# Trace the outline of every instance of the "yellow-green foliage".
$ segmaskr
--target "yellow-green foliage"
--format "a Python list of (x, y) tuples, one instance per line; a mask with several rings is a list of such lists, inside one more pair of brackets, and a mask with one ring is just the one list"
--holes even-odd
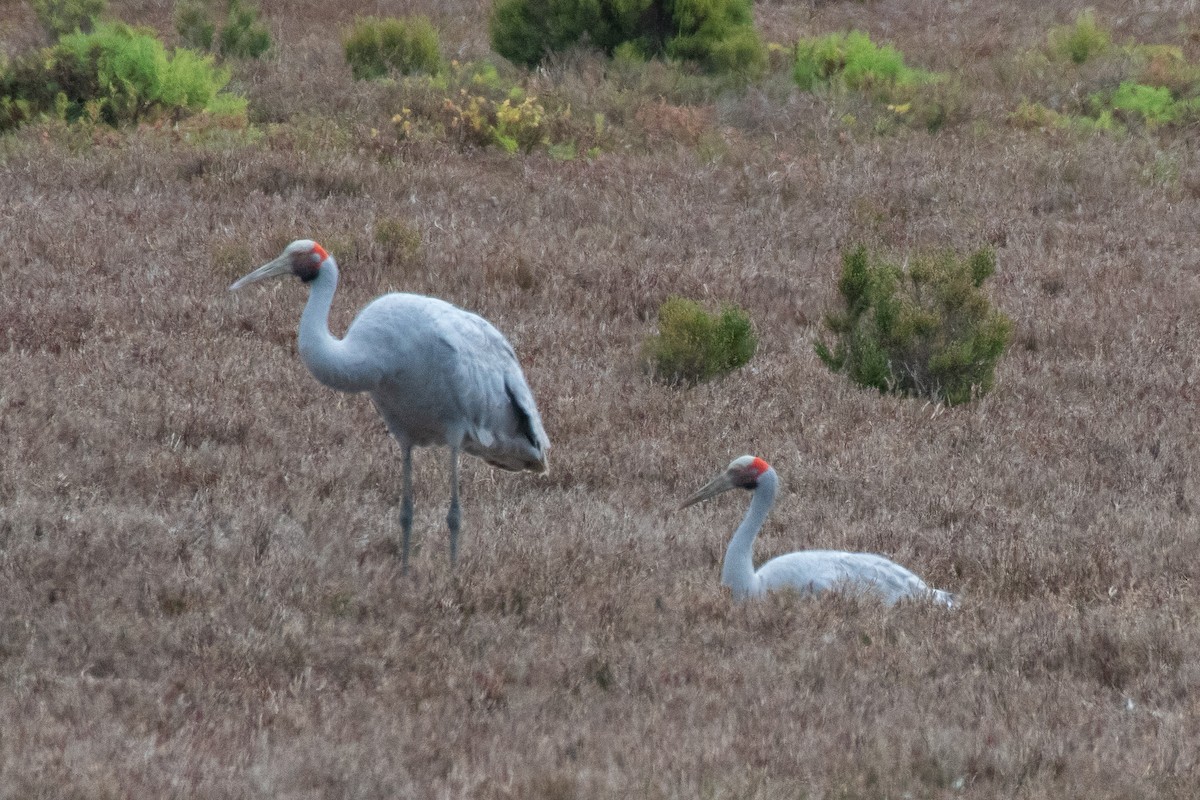
[(734, 370), (749, 362), (757, 348), (757, 342), (748, 313), (729, 305), (718, 314), (709, 313), (699, 303), (679, 297), (671, 297), (660, 306), (658, 317), (659, 334), (649, 338), (643, 345), (643, 359), (651, 373), (657, 378), (669, 383), (695, 384)]
[(1047, 37), (1048, 51), (1052, 56), (1078, 64), (1083, 64), (1095, 56), (1107, 50), (1111, 44), (1111, 32), (1096, 21), (1094, 13), (1090, 8), (1077, 15), (1072, 25), (1058, 27), (1051, 30)]
[(992, 389), (996, 364), (1011, 336), (1011, 320), (992, 308), (982, 290), (982, 283), (995, 271), (995, 253), (985, 248), (962, 260), (949, 251), (915, 258), (907, 269), (870, 256), (862, 246), (845, 254), (839, 287), (846, 309), (826, 315), (826, 325), (836, 338), (832, 348), (821, 341), (815, 343), (816, 352), (831, 370), (846, 372), (856, 383), (886, 392), (923, 396), (952, 405), (967, 401)]
[(541, 98), (529, 94), (508, 75), (502, 76), (494, 65), (484, 62), (463, 64), (452, 60), (446, 69), (434, 76), (415, 76), (404, 79), (406, 105), (392, 117), (401, 138), (417, 141), (447, 141), (461, 148), (496, 147), (513, 154), (544, 150), (558, 160), (570, 160), (582, 152), (594, 157), (608, 138), (608, 128), (604, 115), (592, 113), (574, 117), (570, 105), (547, 103)]
[[(447, 137), (463, 146), (485, 147), (495, 145), (509, 153), (528, 152), (547, 143), (543, 125), (547, 111), (531, 96), (526, 96), (519, 90), (514, 90), (510, 96), (498, 102), (482, 94), (474, 94), (463, 88), (455, 98), (444, 98), (440, 123)], [(413, 137), (423, 123), (410, 108), (405, 108), (392, 119), (404, 137)]]
[(879, 120), (875, 127), (881, 131), (898, 122), (925, 128), (932, 132), (963, 116), (963, 96), (960, 85), (946, 76), (909, 67), (905, 64), (903, 54), (891, 45), (877, 45), (862, 31), (851, 31), (797, 41), (792, 66), (792, 77), (802, 90), (811, 91), (824, 87), (864, 93), (884, 106), (891, 116)]
[(438, 73), (441, 63), (439, 34), (427, 17), (419, 15), (405, 18), (358, 18), (342, 40), (345, 57), (356, 79), (375, 79), (384, 77), (393, 72), (406, 75), (417, 73)]
[(1129, 125), (1153, 127), (1194, 123), (1200, 116), (1200, 67), (1187, 60), (1182, 49), (1173, 45), (1133, 43), (1114, 45), (1110, 32), (1090, 10), (1080, 13), (1072, 24), (1050, 30), (1044, 50), (1024, 55), (1028, 70), (1037, 70), (1040, 86), (1009, 115), (1009, 122), (1017, 127), (1082, 131), (1125, 131)]
[(383, 248), (388, 261), (405, 263), (412, 260), (420, 251), (422, 240), (420, 230), (408, 222), (397, 219), (383, 219), (376, 222), (374, 229), (374, 241)]
[(117, 125), (151, 120), (169, 115), (177, 117), (218, 106), (227, 114), (235, 109), (228, 98), (216, 99), (229, 79), (229, 73), (214, 66), (211, 57), (181, 48), (169, 57), (161, 41), (145, 30), (133, 29), (121, 23), (102, 23), (91, 33), (68, 34), (52, 47), (16, 60), (0, 73), (0, 131), (40, 114), (53, 114), (69, 122), (84, 117)]
[(837, 33), (822, 37), (802, 39), (797, 42), (793, 67), (793, 78), (802, 90), (811, 91), (818, 86), (836, 83), (855, 90), (889, 87), (914, 83), (922, 79), (923, 73), (905, 66), (903, 55), (891, 45), (876, 45), (867, 34), (860, 31)]

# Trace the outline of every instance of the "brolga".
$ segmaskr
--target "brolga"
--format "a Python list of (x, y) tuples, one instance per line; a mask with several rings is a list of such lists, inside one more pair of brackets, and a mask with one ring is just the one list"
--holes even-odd
[(808, 550), (794, 552), (772, 558), (755, 571), (752, 558), (753, 543), (774, 503), (779, 484), (778, 474), (764, 459), (746, 455), (736, 459), (719, 475), (683, 502), (681, 509), (735, 488), (753, 491), (749, 509), (727, 547), (722, 569), (722, 585), (729, 587), (736, 600), (758, 597), (772, 590), (791, 589), (811, 595), (831, 590), (878, 594), (889, 606), (904, 598), (923, 598), (950, 608), (956, 603), (954, 596), (942, 590), (930, 589), (921, 578), (906, 568), (880, 555), (865, 553), (827, 550)]
[(329, 332), (328, 316), (339, 279), (334, 258), (313, 240), (297, 240), (288, 245), (281, 255), (231, 284), (231, 291), (268, 278), (293, 275), (309, 287), (309, 298), (300, 318), (298, 347), (301, 359), (317, 381), (340, 392), (367, 393), (403, 452), (403, 481), (400, 517), (402, 532), (402, 566), (407, 572), (413, 519), (412, 453), (414, 446), (447, 445), (450, 453), (450, 504), (447, 516), (451, 565), (457, 561), (460, 520), (459, 454), (462, 450), (504, 470), (545, 472), (550, 445), (532, 394), (509, 341), (485, 319), (437, 298), (405, 293), (388, 293), (370, 302), (357, 315), (341, 340)]

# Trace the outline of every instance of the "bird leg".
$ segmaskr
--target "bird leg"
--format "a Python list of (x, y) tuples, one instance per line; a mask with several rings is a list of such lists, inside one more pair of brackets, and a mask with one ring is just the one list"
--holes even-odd
[(412, 445), (403, 445), (403, 457), (402, 500), (400, 514), (400, 520), (402, 528), (402, 573), (407, 574), (413, 516), (412, 454)]
[(450, 535), (450, 559), (452, 568), (456, 563), (457, 557), (458, 536), (461, 516), (459, 494), (459, 447), (451, 445), (450, 465), (451, 475), (450, 479), (451, 491), (451, 499), (447, 519)]

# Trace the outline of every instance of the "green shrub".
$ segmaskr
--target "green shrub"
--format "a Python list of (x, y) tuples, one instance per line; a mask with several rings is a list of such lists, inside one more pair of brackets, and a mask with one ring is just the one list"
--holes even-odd
[(403, 74), (423, 73), (436, 74), (441, 66), (439, 34), (425, 15), (405, 18), (358, 18), (343, 39), (344, 55), (355, 79), (379, 79), (393, 71)]
[(258, 19), (259, 9), (254, 4), (244, 4), (239, 0), (230, 0), (226, 20), (218, 38), (219, 50), (223, 56), (237, 58), (258, 58), (269, 49), (271, 42), (268, 30)]
[(817, 354), (832, 371), (845, 371), (854, 382), (886, 392), (922, 396), (951, 405), (965, 402), (992, 389), (995, 365), (1011, 338), (1011, 320), (992, 308), (982, 290), (982, 284), (995, 270), (996, 260), (993, 251), (983, 248), (963, 260), (948, 252), (917, 258), (907, 269), (871, 258), (862, 246), (844, 254), (839, 288), (846, 310), (827, 315), (825, 324), (837, 338), (832, 348), (821, 341), (814, 343)]
[(887, 98), (894, 86), (912, 86), (932, 79), (931, 74), (905, 66), (904, 54), (888, 44), (878, 45), (862, 31), (853, 30), (845, 34), (833, 34), (811, 38), (803, 38), (796, 43), (796, 56), (792, 68), (792, 77), (801, 90), (811, 91), (822, 85), (834, 84), (858, 91), (875, 91)]
[(106, 0), (32, 0), (31, 4), (38, 21), (53, 39), (75, 32), (89, 33), (94, 30), (100, 17), (106, 10)]
[(383, 248), (386, 260), (390, 262), (408, 262), (414, 259), (421, 249), (422, 237), (419, 229), (406, 221), (395, 219), (383, 219), (376, 222), (374, 229), (374, 241)]
[(748, 363), (757, 348), (757, 341), (747, 312), (734, 307), (726, 307), (718, 314), (707, 313), (699, 303), (679, 297), (671, 297), (661, 305), (658, 314), (659, 334), (649, 338), (643, 346), (643, 359), (654, 376), (668, 383), (694, 384), (731, 371)]
[[(76, 33), (65, 36), (54, 46), (16, 59), (0, 77), (0, 131), (40, 114), (54, 114), (69, 122), (85, 117), (115, 125), (145, 121), (172, 115), (176, 117), (203, 110), (218, 102), (218, 93), (230, 79), (227, 71), (215, 69), (211, 57), (185, 49), (176, 50), (173, 58), (168, 56), (161, 41), (147, 31), (132, 29), (122, 23), (101, 23), (93, 33)], [(219, 104), (225, 112), (233, 110), (225, 95)]]
[(392, 119), (399, 137), (408, 141), (446, 142), (460, 148), (497, 147), (514, 154), (543, 150), (554, 158), (567, 160), (583, 155), (593, 157), (611, 142), (610, 127), (602, 114), (583, 112), (572, 105), (572, 96), (564, 97), (551, 90), (544, 96), (530, 96), (515, 79), (518, 70), (505, 66), (503, 72), (490, 63), (450, 61), (437, 75), (416, 75), (402, 78), (404, 104)]
[(512, 62), (533, 67), (548, 55), (585, 42), (611, 56), (620, 51), (624, 58), (666, 56), (695, 62), (711, 72), (729, 72), (755, 76), (765, 69), (767, 52), (753, 25), (752, 0), (497, 0), (488, 26), (493, 49)]
[(269, 31), (259, 20), (259, 8), (252, 3), (246, 5), (240, 0), (228, 0), (225, 20), (219, 31), (213, 19), (212, 3), (204, 0), (184, 0), (177, 4), (175, 14), (175, 27), (182, 40), (191, 47), (200, 50), (211, 50), (215, 42), (218, 53), (228, 58), (258, 58), (270, 48), (271, 42)]
[(1180, 117), (1183, 109), (1174, 99), (1170, 90), (1165, 87), (1154, 87), (1128, 81), (1121, 83), (1105, 104), (1098, 96), (1095, 100), (1102, 105), (1106, 105), (1128, 118), (1135, 118), (1153, 125), (1174, 122)]
[(186, 0), (176, 5), (175, 16), (175, 27), (183, 42), (192, 48), (206, 51), (211, 50), (216, 32), (216, 24), (211, 20), (207, 4), (199, 0)]
[(860, 31), (837, 33), (826, 36), (800, 40), (796, 46), (793, 76), (801, 90), (810, 91), (819, 85), (837, 83), (855, 91), (914, 84), (927, 77), (925, 73), (906, 67), (902, 54), (890, 45), (879, 46), (872, 42), (867, 34)]
[(1096, 22), (1093, 11), (1089, 9), (1081, 12), (1077, 15), (1073, 24), (1052, 29), (1048, 34), (1047, 41), (1050, 54), (1064, 60), (1069, 60), (1076, 64), (1083, 64), (1094, 56), (1107, 50), (1111, 43), (1111, 33)]
[[(442, 107), (443, 128), (461, 146), (486, 147), (492, 145), (499, 146), (508, 153), (531, 152), (534, 148), (546, 143), (544, 124), (546, 117), (545, 109), (533, 98), (516, 89), (502, 101), (496, 101), (483, 94), (473, 94), (462, 88), (457, 99), (446, 98)], [(403, 127), (404, 119), (395, 120)]]
[(900, 123), (934, 132), (949, 124), (963, 120), (967, 117), (966, 101), (961, 82), (949, 76), (911, 68), (905, 64), (903, 54), (890, 45), (877, 45), (862, 31), (852, 31), (799, 40), (793, 53), (792, 77), (801, 90), (810, 91), (823, 87), (862, 92), (884, 106), (889, 113), (876, 116), (874, 125), (876, 132), (884, 132)]

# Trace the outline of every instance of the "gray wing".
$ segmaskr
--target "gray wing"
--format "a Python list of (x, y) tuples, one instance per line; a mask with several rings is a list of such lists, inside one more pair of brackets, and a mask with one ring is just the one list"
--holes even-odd
[(877, 593), (890, 605), (902, 598), (928, 596), (933, 593), (919, 577), (901, 565), (876, 554), (823, 550), (813, 550), (788, 554), (768, 561), (757, 573), (764, 590), (791, 588), (805, 592), (818, 593), (826, 591), (868, 591)]
[(455, 308), (455, 314), (446, 315), (442, 339), (454, 352), (457, 383), (470, 426), (465, 430), (464, 449), (498, 467), (511, 470), (545, 471), (547, 454), (550, 444), (534, 399), (511, 344), (495, 327), (478, 315)]
[(513, 350), (503, 335), (482, 317), (435, 298), (393, 292), (374, 301), (361, 311), (347, 332), (346, 340), (358, 352), (370, 352), (370, 359), (382, 365), (380, 380), (368, 391), (393, 434), (402, 441), (417, 445), (451, 443), (504, 469), (544, 471), (549, 441), (532, 395)]

